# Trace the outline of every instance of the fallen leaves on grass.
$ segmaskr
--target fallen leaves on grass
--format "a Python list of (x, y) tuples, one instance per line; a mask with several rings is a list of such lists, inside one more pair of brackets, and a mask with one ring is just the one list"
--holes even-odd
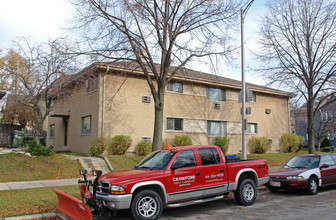
[(33, 213), (37, 214), (38, 213), (44, 213), (55, 212), (56, 208), (55, 206), (51, 205), (48, 206), (44, 205), (35, 205), (37, 206), (29, 207), (24, 207), (26, 208), (18, 207), (10, 207), (4, 208), (0, 210), (0, 216), (3, 217), (13, 216), (29, 214)]

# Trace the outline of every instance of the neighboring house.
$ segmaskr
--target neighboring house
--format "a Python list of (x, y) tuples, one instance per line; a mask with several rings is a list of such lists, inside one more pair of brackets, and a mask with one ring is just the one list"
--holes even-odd
[[(323, 140), (323, 139), (327, 138), (332, 146), (336, 147), (336, 96), (333, 95), (327, 98), (323, 97), (318, 98), (315, 102), (314, 108), (317, 108), (319, 102), (321, 107), (319, 108), (317, 113), (315, 114), (314, 121), (315, 141), (315, 145), (320, 144)], [(293, 113), (295, 120), (295, 133), (304, 137), (305, 139), (303, 145), (308, 145), (307, 124), (307, 113), (306, 104), (303, 104), (301, 108), (297, 110)]]
[(7, 93), (3, 91), (0, 91), (0, 120), (3, 116), (2, 110), (4, 109), (4, 108), (6, 104), (6, 95)]
[[(47, 146), (53, 146), (54, 150), (59, 151), (69, 150), (73, 152), (79, 152), (88, 153), (90, 148), (90, 140), (101, 136), (110, 137), (121, 134), (131, 136), (133, 143), (127, 153), (134, 153), (136, 144), (142, 140), (153, 141), (154, 103), (149, 87), (142, 71), (133, 63), (94, 63), (77, 74), (68, 78), (68, 85), (63, 89), (69, 92), (54, 100), (54, 109), (49, 116)], [(236, 153), (241, 150), (241, 105), (238, 101), (238, 94), (241, 89), (241, 82), (235, 80), (191, 70), (185, 69), (176, 73), (171, 82), (167, 85), (165, 97), (163, 139), (185, 134), (190, 136), (194, 144), (212, 144), (216, 136), (227, 136), (230, 140), (229, 153)], [(272, 151), (278, 151), (280, 137), (285, 133), (290, 132), (290, 114), (288, 101), (293, 94), (257, 85), (247, 84), (254, 94), (253, 102), (247, 103), (247, 107), (251, 107), (251, 114), (247, 115), (248, 125), (248, 139), (254, 136), (266, 136), (272, 143)]]

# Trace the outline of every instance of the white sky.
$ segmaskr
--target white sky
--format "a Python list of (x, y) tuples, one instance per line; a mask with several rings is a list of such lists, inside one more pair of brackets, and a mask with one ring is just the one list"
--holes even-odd
[[(72, 18), (72, 7), (68, 0), (0, 0), (0, 49), (10, 48), (12, 44), (12, 41), (21, 36), (26, 36), (31, 37), (37, 40), (47, 40), (48, 38), (52, 39), (69, 34), (67, 31), (61, 28), (66, 26), (66, 21)], [(264, 10), (266, 0), (255, 0), (255, 1), (248, 12), (245, 21), (245, 31), (246, 53), (245, 57), (246, 75), (247, 82), (259, 84), (263, 85), (263, 80), (258, 76), (252, 74), (249, 70), (249, 66), (257, 62), (251, 58), (253, 56), (249, 53), (249, 49), (257, 48), (255, 40), (255, 35), (258, 30), (259, 16)], [(230, 66), (222, 65), (221, 70), (223, 76), (241, 81), (240, 54)], [(205, 72), (211, 73), (209, 68), (205, 68), (202, 65), (202, 71)], [(240, 36), (237, 36), (237, 41), (240, 45)], [(237, 26), (241, 26), (238, 20)]]

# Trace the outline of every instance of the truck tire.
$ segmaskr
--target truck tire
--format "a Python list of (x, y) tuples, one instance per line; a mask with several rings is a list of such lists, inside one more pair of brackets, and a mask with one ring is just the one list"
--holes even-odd
[(253, 204), (254, 204), (256, 197), (257, 194), (256, 185), (254, 181), (248, 178), (247, 179), (243, 179), (239, 184), (237, 189), (234, 193), (236, 201), (240, 204), (242, 205), (249, 206)]
[(158, 219), (161, 215), (163, 208), (162, 200), (161, 199), (159, 195), (155, 192), (151, 190), (143, 190), (136, 194), (133, 199), (131, 205), (131, 212), (134, 219), (139, 220), (151, 220)]
[(308, 183), (308, 187), (307, 190), (308, 194), (312, 195), (316, 195), (318, 191), (318, 181), (316, 177), (312, 176), (309, 179)]

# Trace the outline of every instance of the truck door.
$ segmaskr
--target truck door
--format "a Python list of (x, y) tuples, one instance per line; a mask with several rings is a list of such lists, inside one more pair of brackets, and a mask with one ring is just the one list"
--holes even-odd
[(202, 186), (202, 179), (201, 174), (196, 162), (195, 154), (193, 150), (187, 150), (179, 153), (172, 164), (171, 167), (166, 170), (165, 174), (165, 178), (166, 188), (168, 196), (168, 202), (172, 202), (176, 201), (187, 200), (195, 198), (202, 196), (202, 192), (198, 189)]
[[(320, 170), (321, 174), (322, 182), (323, 185), (327, 184), (331, 184), (336, 182), (336, 165), (334, 160), (333, 159), (330, 154), (326, 154), (321, 156), (320, 166)], [(326, 164), (330, 166), (325, 168), (321, 167), (323, 165)]]
[(227, 191), (228, 187), (228, 183), (227, 168), (225, 164), (220, 157), (218, 151), (214, 148), (202, 148), (197, 150), (200, 157), (202, 165), (201, 169), (201, 173), (203, 178), (203, 181), (204, 195), (209, 195), (223, 193)]

